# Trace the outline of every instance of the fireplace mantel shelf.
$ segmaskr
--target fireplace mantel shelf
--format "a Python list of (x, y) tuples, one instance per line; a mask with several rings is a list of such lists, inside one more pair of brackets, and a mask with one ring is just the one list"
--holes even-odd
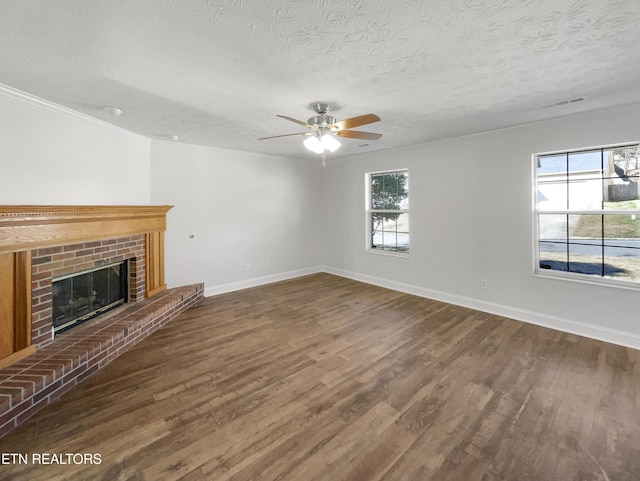
[(32, 301), (32, 250), (138, 235), (144, 235), (145, 243), (145, 297), (150, 297), (166, 289), (164, 281), (164, 232), (166, 228), (166, 214), (173, 206), (93, 205), (1, 205), (0, 213), (0, 367), (12, 363), (33, 352), (34, 348), (31, 343)]
[(129, 235), (166, 230), (166, 214), (173, 206), (132, 206), (128, 205), (110, 206), (70, 206), (0, 205), (0, 252), (14, 252), (22, 250)]

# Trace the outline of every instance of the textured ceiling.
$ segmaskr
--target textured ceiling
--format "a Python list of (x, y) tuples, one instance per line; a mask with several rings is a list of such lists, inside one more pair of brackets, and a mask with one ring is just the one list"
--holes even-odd
[[(333, 115), (339, 119), (376, 112), (383, 120), (357, 129), (382, 133), (381, 140), (367, 142), (345, 138), (334, 157), (496, 129), (575, 113), (640, 102), (640, 1), (632, 0), (125, 0), (0, 0), (0, 83), (43, 98), (155, 139), (177, 134), (182, 142), (295, 157), (314, 157), (302, 147), (302, 136), (259, 141), (259, 137), (304, 131), (303, 127), (274, 116), (280, 114), (304, 120), (314, 115), (309, 105), (320, 100), (336, 104)], [(101, 109), (106, 105), (122, 108), (123, 115), (113, 118)], [(546, 108), (542, 107), (578, 97), (582, 101)]]

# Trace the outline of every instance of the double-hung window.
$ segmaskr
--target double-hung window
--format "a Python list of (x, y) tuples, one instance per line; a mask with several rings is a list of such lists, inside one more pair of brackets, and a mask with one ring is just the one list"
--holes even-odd
[(630, 287), (640, 288), (640, 145), (634, 144), (534, 155), (535, 226), (536, 244), (536, 273), (548, 275)]
[(399, 170), (371, 173), (367, 174), (367, 247), (369, 252), (394, 253), (401, 253), (408, 254), (409, 250), (409, 177), (408, 170)]

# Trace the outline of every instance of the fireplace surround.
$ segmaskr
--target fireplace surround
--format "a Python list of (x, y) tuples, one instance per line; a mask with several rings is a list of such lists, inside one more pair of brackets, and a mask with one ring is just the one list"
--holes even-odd
[(117, 263), (126, 262), (128, 266), (127, 283), (129, 287), (127, 294), (128, 301), (137, 302), (145, 297), (145, 270), (146, 246), (145, 235), (138, 235), (41, 248), (32, 250), (32, 293), (31, 297), (32, 311), (32, 342), (39, 348), (43, 347), (54, 340), (55, 328), (54, 294), (53, 287), (55, 281), (80, 272), (87, 272)]
[(166, 214), (172, 206), (50, 206), (10, 205), (0, 207), (0, 368), (16, 362), (52, 341), (52, 279), (76, 271), (91, 269), (112, 263), (128, 260), (130, 275), (129, 298), (134, 302), (152, 296), (166, 289), (164, 281), (164, 232), (166, 228)]
[[(164, 283), (163, 233), (165, 229), (165, 215), (171, 206), (0, 206), (0, 438), (121, 354), (201, 300), (204, 292), (203, 284), (167, 289)], [(53, 337), (53, 281), (75, 272), (85, 272), (120, 263), (127, 264), (128, 303)]]

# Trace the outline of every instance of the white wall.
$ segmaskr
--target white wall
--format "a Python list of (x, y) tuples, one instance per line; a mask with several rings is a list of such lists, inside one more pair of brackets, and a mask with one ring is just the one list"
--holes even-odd
[(150, 197), (149, 158), (150, 140), (146, 138), (75, 113), (71, 111), (0, 86), (0, 204), (148, 204)]
[[(478, 135), (334, 160), (326, 168), (326, 212), (342, 212), (341, 216), (327, 216), (327, 231), (335, 233), (326, 247), (324, 257), (327, 270), (353, 278), (577, 333), (640, 348), (640, 324), (637, 320), (638, 291), (533, 277), (532, 164), (531, 155), (536, 153), (640, 140), (640, 106), (612, 111), (601, 112)], [(366, 172), (409, 167), (411, 214), (411, 253), (408, 259), (365, 253), (364, 185)], [(481, 278), (489, 281), (486, 289), (480, 289)]]
[(206, 296), (317, 271), (322, 261), (320, 242), (323, 236), (322, 205), (322, 168), (319, 163), (215, 148), (153, 140), (151, 148), (152, 203), (174, 205), (167, 215), (168, 228), (165, 237), (165, 275), (168, 286), (174, 286), (204, 282)]
[[(204, 281), (208, 295), (316, 271), (322, 268), (345, 276), (626, 345), (640, 348), (640, 323), (636, 322), (638, 292), (543, 278), (533, 277), (531, 153), (636, 141), (640, 139), (640, 107), (636, 106), (451, 140), (333, 160), (323, 170), (320, 163), (160, 141), (153, 141), (0, 86), (0, 204), (172, 204), (166, 236), (166, 278), (170, 287)], [(365, 253), (364, 178), (366, 172), (409, 167), (410, 171), (411, 203), (411, 254), (409, 260)], [(488, 289), (480, 289), (480, 279), (488, 280)]]

